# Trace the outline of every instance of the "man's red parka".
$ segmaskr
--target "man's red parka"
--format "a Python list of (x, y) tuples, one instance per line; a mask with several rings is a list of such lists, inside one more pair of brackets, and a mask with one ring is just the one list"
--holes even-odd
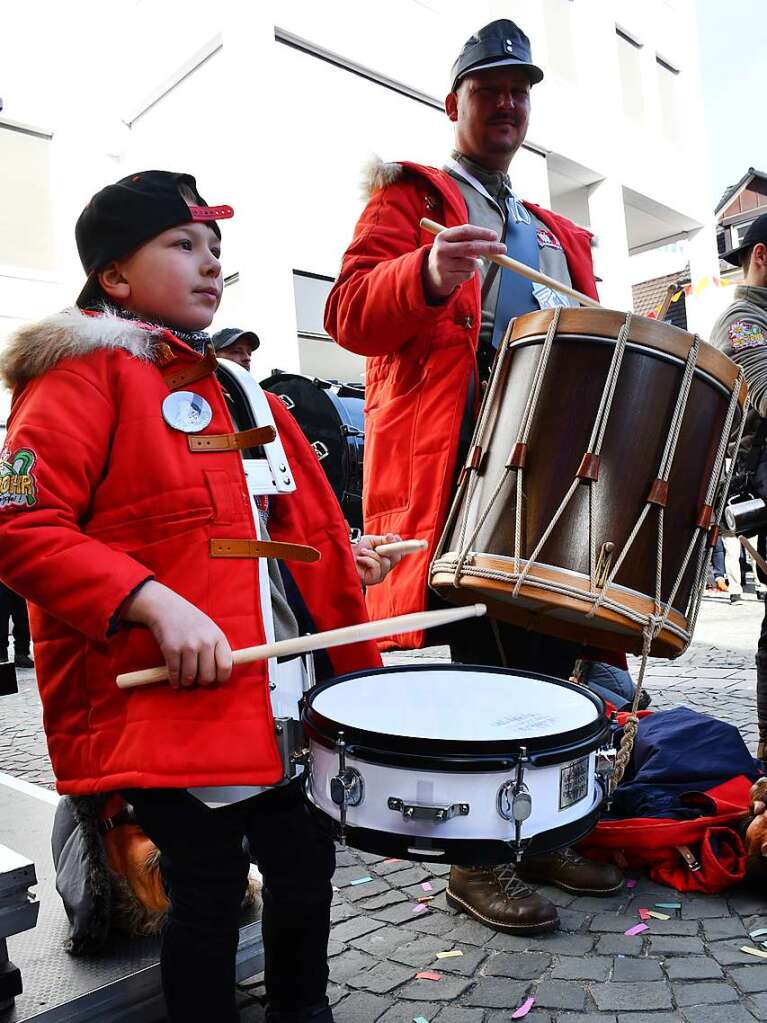
[[(167, 426), (160, 409), (172, 386), (167, 375), (203, 360), (171, 333), (112, 316), (87, 316), (74, 308), (21, 331), (6, 345), (0, 367), (5, 382), (14, 389), (14, 401), (0, 466), (0, 579), (28, 599), (48, 746), (60, 793), (86, 794), (129, 787), (176, 787), (275, 783), (282, 773), (274, 735), (265, 662), (236, 666), (228, 683), (177, 691), (160, 684), (121, 692), (114, 682), (119, 673), (163, 663), (160, 651), (149, 629), (115, 622), (119, 606), (145, 580), (154, 577), (214, 618), (235, 649), (264, 642), (256, 559), (211, 559), (210, 539), (256, 537), (239, 451), (191, 453), (187, 435)], [(321, 562), (289, 566), (318, 630), (366, 620), (364, 603), (341, 511), (309, 445), (290, 416), (276, 399), (270, 404), (297, 483), (297, 492), (271, 498), (269, 528), (272, 539), (312, 545), (321, 550)], [(221, 387), (212, 373), (186, 387), (206, 399), (214, 414), (205, 434), (225, 434), (234, 430)], [(381, 664), (374, 644), (364, 643), (329, 652), (338, 673)]]
[[(430, 550), (410, 556), (382, 584), (368, 591), (367, 604), (372, 618), (420, 611), (426, 606), (428, 563), (445, 521), (454, 490), (459, 433), (471, 376), (475, 378), (474, 395), (478, 395), (476, 354), (481, 316), (479, 275), (457, 288), (443, 305), (427, 305), (422, 287), (422, 265), (434, 240), (418, 223), (424, 216), (450, 227), (468, 222), (467, 207), (455, 180), (443, 170), (411, 163), (375, 165), (369, 184), (372, 195), (360, 218), (325, 309), (325, 327), (341, 346), (367, 357), (365, 459), (363, 506), (366, 531), (427, 539)], [(564, 250), (574, 288), (597, 298), (591, 255), (591, 234), (563, 217), (529, 203), (528, 208), (556, 235)], [(396, 646), (423, 646), (423, 632), (396, 637)]]

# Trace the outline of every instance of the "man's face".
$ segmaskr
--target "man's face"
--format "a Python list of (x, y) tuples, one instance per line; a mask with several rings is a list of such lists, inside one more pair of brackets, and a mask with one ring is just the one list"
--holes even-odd
[(456, 92), (449, 94), (446, 100), (446, 110), (451, 121), (455, 123), (456, 149), (488, 168), (506, 170), (512, 158), (524, 140), (527, 132), (530, 110), (530, 82), (527, 74), (522, 70), (502, 66), (467, 75), (459, 84)]
[(238, 364), (247, 370), (250, 370), (252, 350), (250, 344), (241, 340), (236, 340), (234, 343), (216, 352), (218, 357), (228, 359)]

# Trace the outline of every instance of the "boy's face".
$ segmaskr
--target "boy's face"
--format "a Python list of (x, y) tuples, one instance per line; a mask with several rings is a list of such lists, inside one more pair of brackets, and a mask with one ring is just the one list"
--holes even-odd
[(187, 331), (202, 330), (209, 326), (221, 301), (223, 279), (220, 261), (221, 243), (214, 230), (206, 223), (197, 222), (179, 225), (160, 234), (123, 259), (116, 261), (99, 273), (99, 282), (107, 294), (122, 306), (150, 320), (156, 320)]

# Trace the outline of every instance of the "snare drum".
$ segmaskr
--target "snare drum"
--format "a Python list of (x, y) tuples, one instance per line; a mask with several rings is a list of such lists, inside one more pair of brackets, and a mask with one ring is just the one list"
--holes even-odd
[(374, 853), (408, 859), (470, 864), (507, 862), (528, 850), (544, 852), (576, 842), (593, 828), (604, 795), (596, 770), (596, 751), (605, 744), (610, 730), (601, 700), (586, 689), (549, 677), (482, 667), (430, 665), (410, 668), (396, 667), (342, 676), (307, 693), (303, 722), (309, 752), (306, 790), (309, 801), (332, 822), (349, 845)]
[(517, 319), (500, 349), (455, 500), (430, 571), (430, 585), (451, 603), (467, 603), (482, 599), (493, 617), (542, 632), (611, 649), (641, 652), (652, 636), (652, 655), (675, 657), (688, 646), (697, 614), (708, 558), (725, 498), (720, 488), (728, 439), (740, 424), (747, 391), (740, 370), (730, 359), (695, 336), (664, 323), (607, 310), (563, 309), (530, 313)]

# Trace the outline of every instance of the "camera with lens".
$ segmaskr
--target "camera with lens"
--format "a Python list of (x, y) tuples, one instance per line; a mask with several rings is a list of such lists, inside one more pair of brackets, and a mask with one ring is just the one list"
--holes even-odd
[(724, 510), (724, 524), (727, 531), (739, 536), (740, 535), (752, 536), (767, 529), (767, 503), (761, 498), (747, 492), (742, 492), (731, 496), (728, 500)]

